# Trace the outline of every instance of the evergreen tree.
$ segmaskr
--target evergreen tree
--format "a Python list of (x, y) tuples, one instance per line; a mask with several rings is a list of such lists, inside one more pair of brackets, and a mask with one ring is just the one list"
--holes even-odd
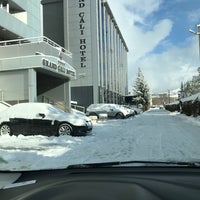
[(198, 68), (198, 72), (199, 74), (197, 76), (193, 76), (192, 80), (190, 80), (183, 84), (183, 87), (181, 84), (181, 90), (184, 95), (181, 97), (185, 97), (190, 96), (192, 95), (200, 92), (200, 72), (200, 68)]
[(148, 85), (144, 78), (143, 74), (140, 68), (138, 68), (138, 72), (137, 77), (135, 83), (135, 85), (133, 87), (133, 93), (136, 97), (137, 98), (133, 99), (137, 104), (138, 106), (138, 104), (142, 104), (144, 108), (144, 110), (147, 110), (149, 106), (150, 102), (150, 98), (149, 89)]

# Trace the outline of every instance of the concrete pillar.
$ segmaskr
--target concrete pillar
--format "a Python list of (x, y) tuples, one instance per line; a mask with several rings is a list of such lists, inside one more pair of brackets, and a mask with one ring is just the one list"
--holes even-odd
[(37, 86), (36, 71), (33, 69), (28, 69), (28, 89), (29, 95), (28, 93), (29, 97), (29, 102), (37, 102)]
[(65, 107), (65, 111), (70, 111), (71, 109), (71, 85), (69, 80), (68, 82), (64, 83), (64, 99)]

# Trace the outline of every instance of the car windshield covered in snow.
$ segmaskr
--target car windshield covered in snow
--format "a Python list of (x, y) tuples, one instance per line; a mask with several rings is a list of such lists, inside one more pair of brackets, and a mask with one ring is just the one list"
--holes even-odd
[(87, 166), (105, 163), (116, 164), (129, 162), (129, 165), (143, 166), (148, 164), (191, 163), (200, 163), (200, 67), (199, 53), (200, 17), (200, 1), (194, 0), (177, 1), (157, 0), (96, 0), (68, 1), (42, 0), (21, 1), (14, 0), (10, 1), (0, 1), (0, 75), (0, 171), (24, 171), (54, 169), (64, 169), (70, 166)]

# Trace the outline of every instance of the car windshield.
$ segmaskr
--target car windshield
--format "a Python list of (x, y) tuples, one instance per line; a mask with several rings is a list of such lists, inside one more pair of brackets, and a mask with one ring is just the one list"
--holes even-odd
[(0, 1), (0, 78), (0, 171), (22, 171), (52, 169), (62, 169), (73, 165), (82, 166), (87, 164), (118, 163), (129, 162), (132, 166), (134, 162), (138, 164), (159, 163), (200, 163), (200, 40), (200, 0), (177, 0), (173, 1), (165, 0), (84, 0), (80, 1), (68, 0), (38, 0), (20, 1), (16, 0), (8, 1)]

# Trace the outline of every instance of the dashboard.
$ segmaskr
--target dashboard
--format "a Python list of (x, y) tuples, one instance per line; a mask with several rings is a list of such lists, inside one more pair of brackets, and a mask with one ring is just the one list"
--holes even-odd
[(2, 177), (11, 177), (15, 181), (11, 183), (6, 183), (3, 187), (1, 184), (0, 195), (0, 200), (38, 200), (42, 199), (55, 200), (61, 200), (65, 199), (70, 200), (127, 200), (143, 200), (147, 199), (156, 200), (161, 200), (186, 199), (191, 200), (200, 199), (200, 169), (196, 168), (172, 167), (102, 167), (104, 168), (68, 169), (35, 171), (15, 172), (0, 172), (0, 184), (2, 180)]

